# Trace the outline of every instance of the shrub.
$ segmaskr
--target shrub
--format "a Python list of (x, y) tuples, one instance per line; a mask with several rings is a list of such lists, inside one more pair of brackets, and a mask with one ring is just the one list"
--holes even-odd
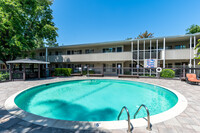
[(55, 73), (54, 71), (55, 76), (70, 76), (71, 75), (72, 69), (70, 68), (55, 68)]
[(160, 76), (166, 78), (174, 78), (175, 76), (175, 72), (173, 70), (169, 69), (165, 69), (161, 71)]
[(9, 73), (5, 72), (7, 73), (0, 73), (0, 81), (4, 81), (9, 79)]

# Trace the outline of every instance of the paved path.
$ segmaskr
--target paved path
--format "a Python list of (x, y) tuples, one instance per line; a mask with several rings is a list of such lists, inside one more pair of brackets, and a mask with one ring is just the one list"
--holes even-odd
[[(147, 79), (141, 78), (139, 79), (131, 79), (134, 81), (143, 81), (160, 85), (176, 90), (185, 96), (188, 101), (188, 106), (185, 111), (178, 116), (172, 119), (156, 124), (153, 125), (153, 129), (150, 133), (194, 133), (198, 132), (200, 133), (200, 85), (190, 85), (184, 82), (177, 80), (152, 79), (146, 78)], [(0, 83), (0, 133), (13, 133), (17, 132), (22, 133), (28, 132), (33, 133), (66, 133), (75, 132), (79, 133), (98, 132), (96, 133), (103, 132), (108, 132), (125, 133), (126, 129), (119, 130), (103, 131), (92, 130), (88, 131), (84, 131), (79, 129), (75, 130), (68, 130), (45, 127), (33, 124), (22, 120), (11, 115), (5, 110), (4, 105), (5, 100), (12, 95), (17, 92), (26, 88), (34, 85), (38, 85), (46, 83), (68, 80), (70, 79), (68, 78), (57, 78), (53, 79), (49, 79), (29, 81), (22, 81), (10, 82)], [(149, 132), (144, 128), (146, 127), (139, 127), (141, 128), (136, 128), (132, 131), (138, 133)], [(72, 77), (71, 79), (82, 79), (87, 77)], [(104, 77), (107, 78), (112, 78), (110, 77)]]

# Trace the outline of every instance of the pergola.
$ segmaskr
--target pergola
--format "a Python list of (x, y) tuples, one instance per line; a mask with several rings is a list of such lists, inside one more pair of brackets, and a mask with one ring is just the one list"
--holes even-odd
[(9, 74), (10, 72), (9, 80), (13, 80), (13, 74), (12, 76), (13, 72), (13, 65), (16, 64), (22, 64), (23, 68), (23, 70), (21, 71), (23, 74), (23, 80), (26, 80), (26, 64), (37, 64), (38, 66), (38, 79), (40, 79), (40, 65), (43, 64), (51, 64), (48, 62), (38, 60), (30, 59), (31, 58), (27, 58), (25, 59), (21, 59), (17, 60), (7, 61), (6, 63), (10, 65), (10, 69)]

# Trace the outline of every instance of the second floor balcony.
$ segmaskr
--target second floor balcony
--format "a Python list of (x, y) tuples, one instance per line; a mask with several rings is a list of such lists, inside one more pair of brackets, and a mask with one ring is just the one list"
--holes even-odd
[[(131, 52), (115, 52), (111, 53), (101, 53), (85, 54), (69, 55), (54, 55), (48, 56), (48, 61), (51, 62), (95, 62), (112, 61), (130, 61), (132, 57), (132, 56)], [(45, 60), (45, 56), (38, 56), (37, 59)]]

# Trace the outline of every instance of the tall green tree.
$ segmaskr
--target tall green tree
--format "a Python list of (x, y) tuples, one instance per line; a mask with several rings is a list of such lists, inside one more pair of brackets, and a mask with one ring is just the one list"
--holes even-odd
[(141, 33), (138, 35), (139, 36), (135, 38), (137, 39), (148, 38), (153, 38), (154, 37), (153, 34), (155, 33), (149, 33), (147, 30), (143, 33)]
[(200, 26), (198, 25), (192, 24), (194, 25), (192, 25), (188, 28), (186, 30), (187, 33), (185, 34), (192, 34), (200, 32)]
[(0, 0), (0, 60), (2, 60), (6, 65), (6, 61), (11, 60), (13, 60), (27, 52), (31, 51), (36, 48), (43, 47), (45, 45), (51, 46), (55, 46), (59, 45), (56, 42), (56, 37), (58, 36), (57, 31), (58, 30), (55, 26), (54, 22), (52, 21), (53, 19), (51, 5), (53, 4), (53, 0)]

